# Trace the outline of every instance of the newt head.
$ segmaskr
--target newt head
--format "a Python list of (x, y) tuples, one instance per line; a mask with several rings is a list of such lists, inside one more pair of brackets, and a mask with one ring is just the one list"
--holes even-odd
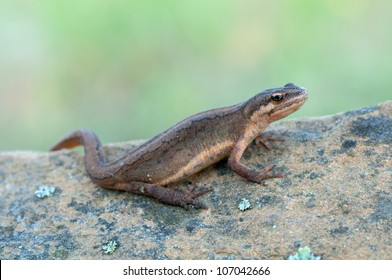
[(284, 87), (269, 89), (258, 94), (244, 103), (245, 107), (244, 114), (251, 121), (256, 123), (261, 121), (269, 123), (283, 118), (298, 110), (306, 101), (308, 96), (307, 90), (292, 83), (287, 83)]

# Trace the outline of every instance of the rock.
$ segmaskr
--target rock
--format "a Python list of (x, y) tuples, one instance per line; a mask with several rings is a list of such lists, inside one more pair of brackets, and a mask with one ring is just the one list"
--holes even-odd
[[(85, 172), (82, 153), (75, 151), (64, 151), (52, 153), (24, 152), (0, 152), (0, 259), (286, 259), (297, 252), (299, 247), (309, 247), (315, 255), (325, 259), (392, 259), (392, 101), (379, 105), (326, 117), (291, 120), (271, 125), (269, 129), (284, 137), (287, 141), (270, 143), (273, 149), (269, 151), (253, 144), (248, 148), (242, 161), (256, 169), (271, 163), (276, 164), (276, 171), (285, 174), (284, 178), (268, 180), (266, 186), (248, 182), (234, 173), (222, 162), (192, 177), (174, 187), (186, 188), (190, 182), (201, 188), (212, 187), (213, 191), (197, 199), (209, 206), (208, 210), (188, 210), (166, 205), (147, 197), (116, 191), (106, 190), (91, 183)], [(138, 143), (133, 142), (104, 146), (110, 160), (118, 157)], [(111, 254), (106, 254), (102, 247), (115, 240), (116, 245)], [(244, 198), (250, 202), (250, 208), (241, 210), (237, 206)], [(43, 198), (38, 198), (34, 192), (45, 186)]]

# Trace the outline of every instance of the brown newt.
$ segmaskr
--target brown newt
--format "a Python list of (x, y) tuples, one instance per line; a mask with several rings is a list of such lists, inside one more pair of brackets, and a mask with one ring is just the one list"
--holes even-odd
[(130, 192), (153, 197), (164, 203), (183, 207), (206, 208), (203, 204), (193, 200), (211, 190), (194, 191), (194, 187), (185, 192), (164, 187), (198, 172), (223, 159), (228, 158), (228, 167), (239, 175), (253, 182), (260, 183), (269, 178), (283, 177), (281, 175), (270, 173), (275, 165), (269, 165), (260, 170), (254, 170), (240, 162), (243, 152), (252, 141), (256, 139), (265, 146), (269, 147), (259, 135), (264, 131), (271, 122), (284, 118), (300, 108), (307, 99), (307, 90), (288, 82), (284, 87), (265, 90), (242, 103), (232, 106), (205, 111), (187, 118), (154, 137), (115, 161), (107, 162), (100, 141), (93, 131), (83, 129), (77, 130), (66, 136), (53, 147), (51, 151), (83, 145), (85, 154), (84, 162), (88, 175), (94, 183), (105, 188)]

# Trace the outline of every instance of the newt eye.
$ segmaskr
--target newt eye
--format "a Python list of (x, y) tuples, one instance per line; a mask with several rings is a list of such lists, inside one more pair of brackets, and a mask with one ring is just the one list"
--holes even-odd
[(284, 99), (284, 94), (282, 93), (274, 93), (273, 95), (272, 93), (271, 99), (274, 101), (278, 102)]

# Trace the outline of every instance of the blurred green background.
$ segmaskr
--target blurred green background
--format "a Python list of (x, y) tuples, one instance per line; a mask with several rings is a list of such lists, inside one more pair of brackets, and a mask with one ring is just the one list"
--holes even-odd
[(41, 0), (34, 1), (2, 0), (0, 7), (0, 150), (46, 150), (63, 135), (77, 128), (84, 127), (96, 131), (103, 143), (149, 138), (191, 114), (208, 109), (230, 105), (244, 101), (264, 89), (281, 86), (290, 81), (309, 89), (308, 103), (292, 117), (325, 115), (375, 104), (392, 99), (392, 31), (391, 0), (350, 0), (284, 0), (238, 1), (216, 0), (212, 1), (178, 0), (155, 1), (149, 0), (132, 1), (118, 0)]

